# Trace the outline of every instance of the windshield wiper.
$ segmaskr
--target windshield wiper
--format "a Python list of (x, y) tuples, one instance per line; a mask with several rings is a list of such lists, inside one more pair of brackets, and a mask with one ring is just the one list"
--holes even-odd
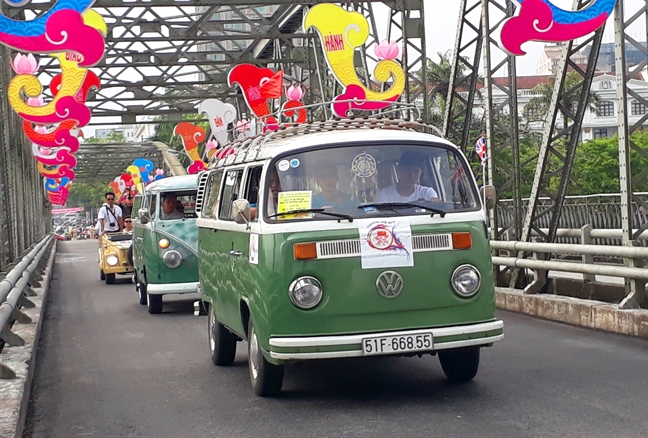
[(370, 208), (375, 208), (379, 210), (392, 210), (410, 208), (418, 208), (426, 210), (432, 212), (431, 217), (434, 217), (434, 214), (439, 214), (443, 219), (447, 213), (445, 210), (435, 208), (415, 203), (411, 203), (381, 203), (365, 204), (358, 206), (359, 209)]
[(293, 210), (285, 212), (280, 213), (276, 213), (268, 216), (268, 218), (274, 218), (280, 216), (295, 214), (310, 213), (318, 213), (342, 219), (348, 220), (349, 222), (353, 222), (353, 217), (349, 215), (345, 214), (329, 212), (322, 208), (318, 209), (307, 209)]

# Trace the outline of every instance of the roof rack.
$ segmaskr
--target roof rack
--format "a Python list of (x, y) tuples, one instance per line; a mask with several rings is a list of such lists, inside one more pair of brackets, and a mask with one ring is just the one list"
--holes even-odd
[[(404, 114), (415, 112), (420, 115), (419, 109), (415, 105), (396, 102), (389, 107), (374, 114), (370, 114), (360, 117), (349, 116), (348, 118), (314, 121), (298, 124), (291, 122), (280, 123), (278, 127), (269, 131), (267, 119), (280, 120), (286, 111), (297, 111), (329, 106), (332, 102), (326, 102), (279, 110), (279, 112), (257, 119), (257, 127), (265, 129), (267, 131), (255, 135), (237, 139), (225, 145), (226, 148), (231, 148), (235, 151), (224, 158), (211, 160), (209, 166), (222, 166), (256, 159), (259, 152), (268, 142), (313, 133), (345, 130), (364, 129), (382, 129), (416, 131), (435, 135), (444, 138), (442, 132), (435, 126), (419, 120), (402, 118)], [(359, 104), (365, 102), (358, 100), (341, 101), (341, 102)], [(231, 132), (236, 136), (236, 129)], [(397, 113), (401, 118), (396, 118)]]

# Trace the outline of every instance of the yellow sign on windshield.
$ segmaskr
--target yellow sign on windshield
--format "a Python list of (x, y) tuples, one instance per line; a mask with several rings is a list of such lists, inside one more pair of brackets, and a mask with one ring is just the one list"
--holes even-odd
[[(288, 191), (278, 193), (278, 200), (277, 213), (288, 212), (298, 210), (306, 210), (311, 209), (312, 191)], [(278, 216), (279, 220), (306, 218), (312, 217), (312, 214), (308, 213), (301, 213), (297, 214), (293, 214)]]

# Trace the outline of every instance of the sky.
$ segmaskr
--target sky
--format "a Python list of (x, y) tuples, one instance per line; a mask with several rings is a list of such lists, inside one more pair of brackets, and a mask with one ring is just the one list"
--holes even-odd
[[(438, 52), (444, 53), (453, 50), (457, 30), (460, 4), (460, 0), (425, 0), (425, 24), (427, 51), (429, 57), (436, 59)], [(532, 75), (536, 74), (536, 65), (541, 55), (544, 43), (529, 42), (522, 47), (528, 53), (524, 56), (518, 57), (517, 70), (519, 76)], [(626, 16), (633, 14), (647, 0), (622, 0), (624, 3)], [(640, 27), (630, 28), (630, 34), (636, 39), (642, 42), (645, 38), (645, 23), (639, 23)], [(603, 42), (613, 42), (614, 38), (612, 16), (607, 24)], [(572, 10), (573, 0), (550, 0), (557, 6), (564, 9)], [(374, 9), (379, 27), (382, 20), (379, 15), (386, 19), (386, 10), (381, 12), (378, 6)], [(87, 136), (94, 135), (95, 126), (89, 126), (83, 129)], [(496, 61), (503, 58), (503, 52), (493, 49), (493, 55)], [(504, 74), (503, 69), (498, 75)]]
[[(460, 0), (425, 0), (425, 19), (427, 48), (428, 56), (435, 58), (437, 52), (445, 52), (453, 49), (458, 23), (460, 4)], [(518, 75), (534, 75), (537, 62), (541, 54), (544, 43), (529, 42), (522, 47), (528, 54), (518, 58), (517, 67)], [(625, 15), (628, 16), (636, 11), (641, 5), (645, 4), (646, 0), (622, 0), (624, 3)], [(614, 32), (613, 17), (610, 17), (606, 26), (603, 43), (614, 42)], [(630, 34), (634, 36), (636, 40), (645, 41), (645, 27), (635, 27), (629, 30)], [(551, 0), (554, 5), (563, 9), (572, 10), (573, 0)]]

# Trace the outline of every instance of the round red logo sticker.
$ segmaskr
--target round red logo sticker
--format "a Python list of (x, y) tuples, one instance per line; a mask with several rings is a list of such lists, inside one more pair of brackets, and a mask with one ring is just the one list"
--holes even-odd
[(381, 224), (369, 230), (367, 237), (367, 241), (369, 246), (377, 250), (385, 250), (390, 249), (393, 245), (394, 238), (392, 232), (386, 226)]

